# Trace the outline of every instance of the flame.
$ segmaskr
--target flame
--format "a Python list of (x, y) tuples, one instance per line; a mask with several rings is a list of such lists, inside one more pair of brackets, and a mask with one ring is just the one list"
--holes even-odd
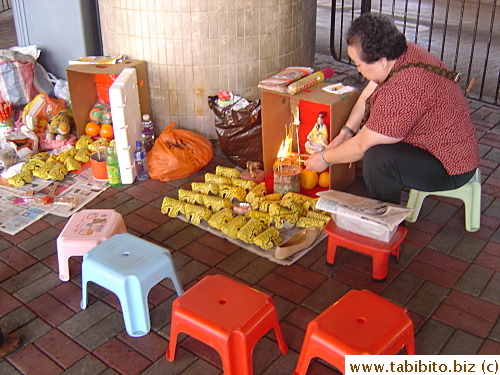
[(290, 156), (292, 154), (293, 150), (293, 142), (292, 138), (288, 133), (285, 138), (282, 142), (280, 146), (279, 150), (277, 154), (277, 158), (286, 158)]

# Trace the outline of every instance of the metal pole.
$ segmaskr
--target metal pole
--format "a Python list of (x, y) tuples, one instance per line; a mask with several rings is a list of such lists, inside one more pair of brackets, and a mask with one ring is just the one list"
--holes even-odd
[(361, 14), (366, 13), (367, 13), (371, 12), (372, 4), (371, 5), (371, 0), (361, 0)]

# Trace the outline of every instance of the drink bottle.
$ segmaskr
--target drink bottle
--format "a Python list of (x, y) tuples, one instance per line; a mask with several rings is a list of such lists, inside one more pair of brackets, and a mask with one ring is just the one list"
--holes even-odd
[(118, 160), (117, 155), (112, 147), (108, 147), (107, 151), (106, 162), (106, 166), (108, 178), (108, 182), (110, 186), (115, 187), (122, 185), (120, 172)]
[(141, 141), (136, 141), (136, 147), (133, 154), (134, 155), (136, 172), (138, 182), (139, 181), (143, 181), (149, 178), (147, 162), (146, 157), (146, 151)]
[(149, 114), (145, 114), (142, 116), (141, 127), (141, 134), (143, 145), (147, 153), (148, 152), (149, 152), (153, 146), (155, 137), (154, 136), (154, 125), (152, 121), (150, 118)]

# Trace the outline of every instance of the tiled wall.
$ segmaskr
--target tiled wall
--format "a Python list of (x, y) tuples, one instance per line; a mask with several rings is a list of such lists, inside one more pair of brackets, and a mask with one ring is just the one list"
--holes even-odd
[(108, 0), (99, 0), (104, 54), (126, 54), (129, 58), (147, 60), (152, 109), (157, 133), (172, 121), (177, 122), (178, 127), (195, 131), (210, 138), (216, 138), (213, 113), (208, 107), (207, 96), (216, 94), (219, 89), (226, 89), (252, 100), (258, 99), (260, 95), (257, 85), (259, 81), (289, 66), (312, 66), (314, 59), (317, 0)]

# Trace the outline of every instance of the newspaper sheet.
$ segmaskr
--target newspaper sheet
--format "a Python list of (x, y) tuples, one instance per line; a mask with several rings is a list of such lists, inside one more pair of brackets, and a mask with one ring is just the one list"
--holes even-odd
[(56, 197), (74, 197), (74, 205), (36, 205), (14, 204), (14, 199), (27, 196), (30, 190), (35, 197), (43, 197), (47, 195), (56, 181), (36, 178), (31, 182), (21, 187), (4, 186), (0, 186), (0, 230), (10, 235), (14, 235), (49, 213), (63, 217), (69, 217), (109, 187), (107, 182), (95, 180), (91, 174), (91, 170), (87, 169), (78, 174), (68, 174), (63, 181), (57, 181), (57, 187), (53, 194)]
[(80, 174), (74, 175), (62, 181), (63, 191), (56, 195), (70, 197), (71, 196), (75, 197), (75, 206), (55, 206), (54, 210), (50, 213), (62, 217), (68, 217), (79, 210), (85, 205), (109, 187), (107, 181), (100, 181), (93, 178), (91, 172), (90, 168)]
[(0, 199), (2, 203), (0, 206), (0, 230), (10, 235), (14, 235), (37, 220), (38, 220), (50, 212), (54, 208), (49, 206), (38, 206), (14, 205), (13, 202), (18, 196), (18, 195), (0, 186)]
[(391, 230), (397, 227), (413, 210), (402, 207), (402, 206), (389, 203), (334, 190), (330, 190), (317, 193), (320, 197), (316, 205), (316, 208), (327, 212), (352, 218), (376, 223), (380, 225), (385, 226)]

